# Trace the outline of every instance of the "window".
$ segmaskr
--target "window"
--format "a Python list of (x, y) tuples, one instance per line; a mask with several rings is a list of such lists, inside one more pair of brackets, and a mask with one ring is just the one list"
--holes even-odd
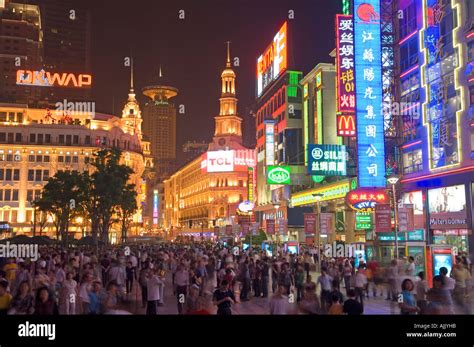
[(70, 135), (66, 135), (66, 145), (71, 145), (72, 140), (72, 136)]
[(13, 174), (13, 180), (15, 181), (19, 181), (20, 179), (20, 170), (18, 169), (14, 169)]
[(5, 172), (5, 180), (7, 181), (11, 181), (12, 179), (12, 169), (6, 169)]
[(48, 181), (49, 179), (49, 170), (44, 170), (43, 173), (43, 181)]
[(0, 122), (6, 122), (7, 120), (7, 113), (5, 112), (0, 112)]
[(35, 143), (36, 141), (36, 134), (30, 134), (30, 141), (28, 142), (32, 143)]
[(14, 189), (12, 193), (12, 201), (18, 201), (18, 189)]
[(65, 139), (64, 135), (59, 135), (59, 144), (64, 144), (65, 143)]
[(4, 180), (4, 169), (0, 169), (0, 180)]
[(91, 138), (88, 134), (86, 137), (85, 135), (85, 143), (86, 145), (90, 145), (91, 143)]
[(17, 113), (17, 122), (19, 123), (23, 123), (23, 113)]
[(10, 189), (6, 189), (4, 192), (4, 201), (11, 201), (11, 191)]
[(30, 170), (32, 169), (28, 170), (28, 181), (34, 181), (34, 170)]
[(30, 162), (34, 162), (35, 160), (35, 155), (29, 155), (28, 158), (29, 163)]
[(42, 170), (35, 170), (35, 181), (41, 181), (42, 174)]
[(49, 155), (45, 155), (44, 157), (43, 155), (43, 162), (50, 162), (50, 156)]
[(0, 142), (6, 142), (6, 133), (2, 132), (1, 134), (0, 132)]
[(14, 133), (8, 133), (8, 137), (7, 142), (9, 143), (13, 143), (14, 141)]
[(79, 144), (79, 137), (78, 135), (74, 135), (73, 138), (73, 144)]
[(71, 156), (66, 156), (65, 158), (65, 162), (68, 163), (72, 162), (71, 161)]
[(78, 156), (73, 156), (72, 159), (73, 164), (74, 163), (78, 163)]
[(418, 37), (414, 36), (407, 41), (402, 44), (400, 48), (400, 68), (402, 72), (407, 70), (418, 63)]
[(43, 144), (43, 134), (38, 134), (38, 144)]
[(15, 142), (21, 142), (22, 140), (22, 134), (20, 133), (16, 133), (15, 136)]
[(422, 171), (423, 167), (422, 158), (422, 151), (421, 149), (417, 149), (412, 151), (404, 153), (403, 154), (403, 170), (404, 174), (409, 174), (417, 172)]
[(27, 199), (25, 199), (29, 202), (30, 202), (34, 201), (33, 194), (33, 190), (29, 189), (28, 191), (27, 189)]
[(64, 156), (58, 156), (58, 162), (63, 163), (64, 161)]
[(41, 198), (41, 190), (34, 190), (34, 198), (37, 199)]
[(51, 136), (50, 134), (46, 134), (45, 137), (45, 143), (49, 144), (50, 142), (51, 144)]
[(0, 201), (4, 201), (4, 193), (3, 195), (4, 191), (2, 190), (0, 190)]

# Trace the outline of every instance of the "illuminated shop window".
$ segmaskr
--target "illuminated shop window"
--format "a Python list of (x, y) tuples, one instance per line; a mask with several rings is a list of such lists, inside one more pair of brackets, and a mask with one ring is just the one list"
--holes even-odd
[(409, 174), (421, 171), (423, 170), (422, 151), (421, 149), (417, 149), (412, 151), (404, 153), (403, 154), (403, 173), (405, 174)]

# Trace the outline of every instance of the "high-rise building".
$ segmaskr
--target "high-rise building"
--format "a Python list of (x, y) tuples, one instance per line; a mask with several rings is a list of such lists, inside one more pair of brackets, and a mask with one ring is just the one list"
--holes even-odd
[[(61, 73), (90, 74), (91, 70), (91, 14), (89, 9), (84, 5), (72, 0), (30, 0), (29, 3), (38, 3), (41, 13), (41, 24), (43, 32), (44, 68), (45, 71)], [(61, 102), (65, 99), (69, 101), (79, 101), (90, 100), (91, 96), (91, 91), (90, 87), (75, 88), (66, 88), (54, 87), (42, 88), (42, 97), (48, 104), (53, 105), (57, 102)]]
[[(151, 142), (151, 151), (154, 158), (156, 175), (159, 181), (169, 176), (175, 170), (176, 164), (176, 109), (174, 103), (170, 100), (178, 94), (178, 89), (170, 86), (159, 84), (144, 87), (142, 91), (144, 95), (151, 99), (145, 103), (143, 110), (143, 129), (144, 133)], [(163, 81), (160, 67), (160, 76), (159, 83)]]
[(36, 105), (39, 101), (41, 97), (41, 88), (34, 86), (23, 86), (19, 87), (16, 83), (18, 70), (40, 70), (43, 64), (42, 55), (43, 35), (40, 17), (40, 10), (38, 6), (11, 2), (6, 2), (0, 9), (0, 64), (1, 68), (0, 77), (0, 102), (17, 103), (32, 105)]

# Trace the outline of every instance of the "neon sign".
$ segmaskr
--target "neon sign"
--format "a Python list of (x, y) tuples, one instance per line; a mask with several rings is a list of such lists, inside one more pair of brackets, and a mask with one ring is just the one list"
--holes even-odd
[(358, 157), (358, 178), (360, 187), (386, 187), (385, 173), (384, 119), (382, 113), (382, 100), (381, 41), (380, 0), (354, 0), (354, 28), (355, 50), (356, 94), (356, 118)]
[(268, 46), (262, 55), (257, 60), (257, 96), (260, 97), (265, 89), (282, 73), (287, 69), (287, 23), (285, 22), (275, 36), (272, 43)]
[(338, 115), (337, 118), (337, 135), (340, 136), (355, 136), (356, 130), (355, 122), (355, 118), (354, 115)]
[(308, 144), (308, 170), (310, 175), (337, 176), (345, 176), (346, 174), (347, 153), (345, 145), (322, 145)]
[(337, 98), (338, 96), (337, 109), (338, 112), (344, 112), (355, 113), (355, 108), (354, 61), (354, 44), (353, 23), (352, 16), (342, 15), (337, 14), (336, 17), (336, 29), (337, 75)]
[(357, 211), (373, 212), (377, 203), (385, 203), (389, 202), (389, 198), (385, 190), (381, 188), (359, 188), (349, 192), (346, 196), (346, 203), (353, 209)]
[(274, 125), (273, 121), (265, 121), (265, 149), (266, 161), (266, 165), (274, 165), (275, 159), (275, 132)]
[(159, 205), (159, 201), (158, 190), (154, 190), (153, 193), (153, 223), (156, 227), (158, 225), (158, 221), (159, 211), (158, 213)]
[(254, 167), (256, 160), (254, 150), (223, 150), (219, 151), (208, 151), (202, 155), (201, 165), (201, 169), (203, 173), (224, 172), (247, 171), (249, 167)]
[(55, 73), (47, 72), (43, 70), (39, 71), (23, 70), (18, 70), (17, 72), (16, 85), (28, 85), (44, 87), (52, 87), (56, 86), (65, 87), (73, 87), (78, 88), (91, 87), (92, 81), (92, 75), (88, 74), (82, 74), (76, 75), (72, 73)]

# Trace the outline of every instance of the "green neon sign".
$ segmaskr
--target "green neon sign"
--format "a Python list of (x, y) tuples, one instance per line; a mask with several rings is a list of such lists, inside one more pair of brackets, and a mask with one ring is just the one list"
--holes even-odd
[(291, 170), (290, 166), (268, 166), (267, 170), (267, 184), (274, 185), (286, 185), (291, 184)]

